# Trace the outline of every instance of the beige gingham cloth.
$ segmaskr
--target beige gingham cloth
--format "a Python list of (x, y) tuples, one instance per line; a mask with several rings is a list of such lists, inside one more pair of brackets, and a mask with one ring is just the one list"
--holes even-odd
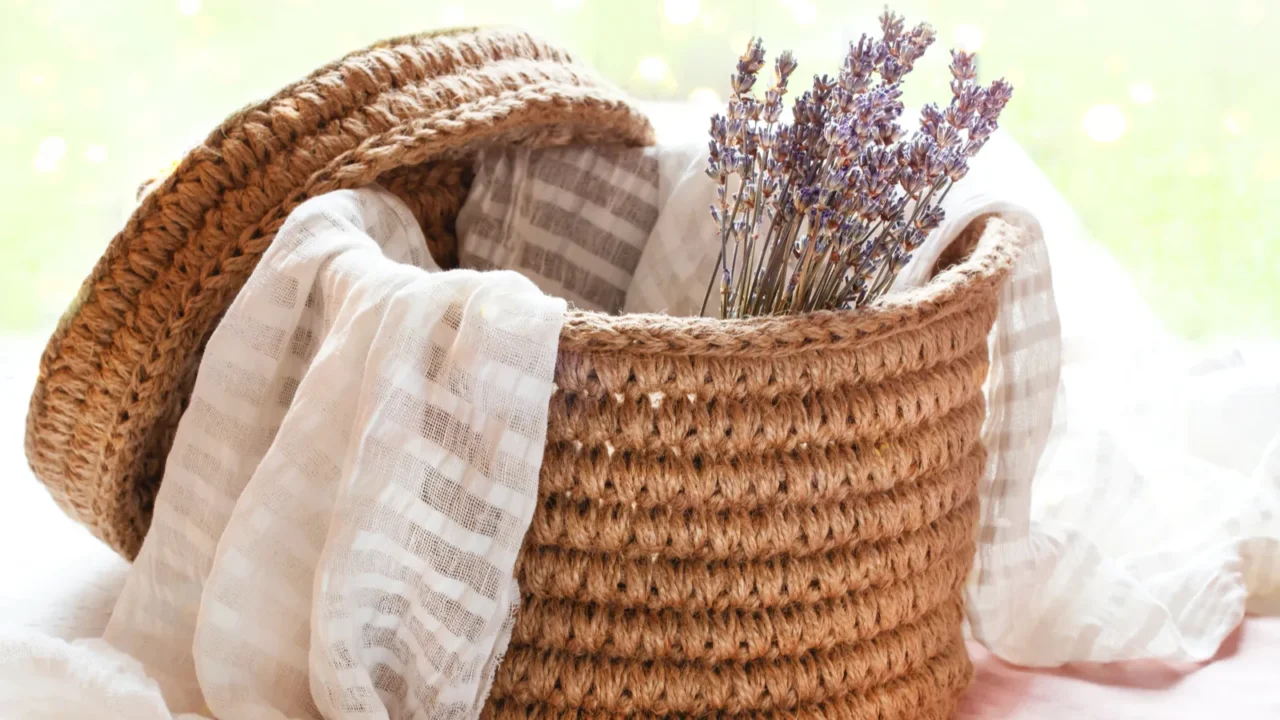
[(475, 180), (457, 220), (462, 265), (476, 270), (511, 269), (526, 275), (546, 293), (564, 298), (580, 309), (620, 313), (643, 251), (658, 219), (658, 149), (592, 146), (537, 153), (518, 148), (497, 148), (484, 151), (477, 160)]

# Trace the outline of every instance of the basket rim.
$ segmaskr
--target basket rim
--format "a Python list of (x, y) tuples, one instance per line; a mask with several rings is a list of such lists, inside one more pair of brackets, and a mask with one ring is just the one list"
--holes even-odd
[(740, 356), (787, 355), (851, 348), (917, 327), (971, 307), (975, 301), (994, 302), (998, 288), (1012, 266), (1025, 239), (1026, 229), (993, 212), (976, 217), (966, 230), (981, 233), (975, 248), (963, 261), (940, 272), (923, 286), (882, 296), (866, 306), (849, 310), (824, 310), (799, 314), (728, 319), (643, 313), (617, 315), (573, 309), (567, 312), (560, 339), (560, 352), (624, 352), (637, 355), (680, 354), (703, 356)]

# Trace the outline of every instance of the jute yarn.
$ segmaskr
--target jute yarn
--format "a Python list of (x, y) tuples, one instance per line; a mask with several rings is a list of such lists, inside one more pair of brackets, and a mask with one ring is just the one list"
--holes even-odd
[[(570, 313), (562, 335), (537, 509), (516, 571), (524, 595), (514, 634), (483, 715), (488, 718), (657, 718), (662, 717), (945, 718), (972, 674), (961, 636), (963, 586), (974, 556), (977, 484), (987, 457), (980, 441), (989, 331), (996, 317), (998, 292), (1017, 246), (1014, 227), (983, 217), (961, 238), (966, 252), (925, 287), (861, 310), (742, 320)], [(407, 200), (444, 263), (457, 251), (452, 224), (470, 181), (468, 157), (484, 144), (651, 143), (648, 122), (618, 93), (555, 49), (512, 30), (473, 29), (397, 39), (351, 55), (229, 119), (147, 194), (97, 266), (45, 350), (28, 420), (26, 455), (61, 507), (126, 557), (134, 557), (145, 534), (168, 447), (190, 390), (204, 341), (291, 209), (315, 194), (379, 181)]]

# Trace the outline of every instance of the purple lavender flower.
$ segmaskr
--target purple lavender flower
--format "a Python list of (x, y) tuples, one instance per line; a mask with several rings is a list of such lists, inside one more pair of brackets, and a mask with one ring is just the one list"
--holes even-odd
[(743, 96), (749, 94), (756, 81), (759, 70), (763, 67), (765, 54), (761, 38), (752, 38), (746, 51), (740, 58), (737, 64), (736, 72), (731, 78), (731, 86), (735, 96)]
[(883, 294), (914, 251), (945, 219), (940, 205), (955, 182), (967, 174), (969, 162), (995, 131), (1000, 113), (1010, 100), (1012, 88), (1002, 78), (985, 87), (976, 84), (976, 64), (971, 53), (951, 51), (951, 100), (944, 108), (930, 103), (921, 110), (919, 130), (907, 138), (901, 129), (901, 80), (937, 38), (931, 26), (923, 23), (907, 30), (904, 18), (887, 10), (880, 17), (881, 37), (863, 36), (852, 44), (835, 78), (819, 74), (794, 103), (790, 123), (782, 122), (784, 99), (797, 64), (791, 52), (781, 53), (774, 63), (773, 83), (760, 100), (752, 94), (766, 60), (762, 41), (752, 38), (729, 81), (733, 92), (724, 114), (711, 118), (707, 173), (718, 185), (710, 213), (721, 234), (720, 299), (724, 318), (857, 306)]
[(901, 16), (891, 11), (886, 7), (879, 19), (883, 34), (885, 45), (895, 44), (901, 35), (905, 25), (905, 19)]

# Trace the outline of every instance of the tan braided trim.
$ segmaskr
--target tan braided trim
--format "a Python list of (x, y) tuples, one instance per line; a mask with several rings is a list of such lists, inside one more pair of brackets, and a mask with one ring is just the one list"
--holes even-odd
[(520, 32), (506, 29), (478, 29), (396, 39), (347, 56), (261, 103), (234, 114), (146, 195), (122, 232), (114, 238), (46, 348), (27, 420), (26, 451), (31, 467), (63, 508), (127, 558), (135, 555), (146, 531), (166, 452), (191, 387), (203, 343), (290, 211), (310, 196), (366, 184), (386, 175), (394, 192), (408, 199), (429, 232), (442, 232), (432, 243), (447, 256), (449, 230), (469, 180), (458, 162), (479, 147), (496, 143), (524, 143), (538, 146), (601, 142), (650, 143), (653, 135), (647, 121), (621, 95), (561, 51)]
[(920, 290), (856, 312), (736, 321), (576, 314), (562, 336), (537, 508), (516, 570), (524, 600), (484, 718), (716, 718), (938, 719), (949, 716), (972, 674), (961, 637), (962, 591), (974, 558), (979, 482), (987, 457), (980, 440), (988, 334), (996, 317), (999, 288), (1019, 243), (1012, 226), (985, 217), (963, 238), (974, 254)]

